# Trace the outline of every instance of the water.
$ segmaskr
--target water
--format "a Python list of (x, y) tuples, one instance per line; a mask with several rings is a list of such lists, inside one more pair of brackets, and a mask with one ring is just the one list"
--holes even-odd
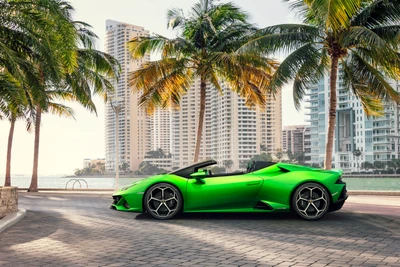
[[(61, 189), (66, 188), (68, 182), (68, 189), (77, 188), (86, 188), (86, 182), (89, 189), (110, 189), (115, 188), (115, 178), (96, 177), (90, 178), (64, 178), (61, 176), (42, 176), (38, 178), (38, 188), (59, 188)], [(342, 178), (347, 184), (347, 190), (368, 190), (391, 191), (400, 191), (400, 178)], [(17, 186), (21, 188), (28, 188), (30, 184), (31, 178), (30, 176), (13, 176), (11, 182), (12, 186)], [(119, 178), (119, 188), (144, 178), (131, 177), (133, 178)], [(0, 178), (0, 185), (4, 185), (4, 174)], [(75, 181), (79, 180), (79, 182)]]
[(343, 181), (346, 182), (348, 191), (349, 190), (366, 190), (389, 191), (400, 191), (400, 178), (382, 178), (378, 177), (380, 178), (343, 178)]
[[(38, 188), (58, 188), (62, 189), (67, 187), (69, 189), (75, 188), (76, 189), (82, 188), (97, 189), (111, 189), (115, 188), (116, 184), (115, 178), (96, 177), (84, 178), (76, 178), (57, 176), (42, 176), (38, 178)], [(31, 180), (31, 176), (13, 176), (11, 179), (11, 186), (17, 186), (21, 188), (29, 188)], [(143, 178), (135, 178), (119, 178), (118, 183), (119, 187), (123, 187)], [(4, 175), (0, 179), (0, 185), (4, 185)]]

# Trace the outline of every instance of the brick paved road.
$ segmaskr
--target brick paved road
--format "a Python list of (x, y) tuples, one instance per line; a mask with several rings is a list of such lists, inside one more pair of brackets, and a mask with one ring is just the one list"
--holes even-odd
[(35, 194), (27, 195), (20, 195), (20, 206), (28, 210), (26, 217), (18, 223), (0, 234), (0, 266), (140, 266), (144, 265), (159, 266), (392, 266), (400, 266), (400, 217), (389, 217), (376, 214), (354, 213), (349, 207), (343, 211), (329, 214), (324, 219), (314, 222), (307, 222), (290, 215), (252, 214), (198, 214), (182, 215), (178, 219), (167, 221), (152, 220), (148, 215), (118, 212), (109, 209), (110, 197), (91, 196)]

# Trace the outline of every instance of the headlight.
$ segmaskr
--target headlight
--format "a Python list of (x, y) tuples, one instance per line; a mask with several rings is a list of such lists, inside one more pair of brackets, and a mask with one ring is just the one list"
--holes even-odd
[(122, 188), (121, 187), (121, 191), (124, 191), (132, 187), (133, 186), (135, 185), (133, 184), (126, 186)]
[(142, 182), (141, 180), (139, 181), (137, 181), (133, 183), (122, 188), (121, 187), (121, 191), (124, 191), (134, 186), (135, 185), (136, 185)]

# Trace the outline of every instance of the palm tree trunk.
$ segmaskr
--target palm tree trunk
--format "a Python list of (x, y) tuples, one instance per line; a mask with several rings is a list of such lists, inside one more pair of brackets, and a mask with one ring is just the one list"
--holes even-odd
[(206, 81), (204, 77), (202, 75), (201, 79), (200, 94), (200, 108), (199, 121), (196, 139), (196, 144), (194, 158), (193, 162), (197, 162), (199, 158), (200, 149), (202, 136), (204, 120), (206, 99)]
[(33, 169), (31, 182), (30, 186), (28, 190), (30, 192), (37, 192), (38, 190), (38, 167), (39, 147), (40, 134), (41, 116), (42, 114), (40, 106), (37, 106), (36, 111), (35, 135), (34, 146), (34, 152)]
[(16, 120), (14, 116), (12, 116), (11, 119), (11, 123), (8, 140), (7, 155), (6, 169), (5, 182), (4, 186), (11, 186), (11, 156), (13, 137), (15, 125)]
[(337, 99), (336, 88), (338, 68), (338, 62), (339, 58), (336, 56), (332, 56), (330, 82), (330, 104), (329, 108), (328, 127), (327, 139), (326, 148), (326, 152), (324, 166), (325, 170), (330, 170), (332, 167), (332, 159), (334, 139), (334, 134), (336, 119), (336, 113)]

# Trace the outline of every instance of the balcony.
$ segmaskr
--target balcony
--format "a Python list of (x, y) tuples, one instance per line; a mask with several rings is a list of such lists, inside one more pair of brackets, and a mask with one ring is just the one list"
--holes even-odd
[(382, 145), (389, 144), (394, 144), (394, 141), (389, 139), (387, 140), (373, 140), (373, 143), (374, 145), (377, 144), (375, 145), (380, 144), (384, 144)]
[(310, 119), (306, 119), (305, 122), (312, 122), (320, 120), (317, 118), (308, 118)]
[(390, 124), (382, 124), (384, 125), (373, 126), (373, 129), (391, 129), (395, 126), (394, 125)]
[(376, 122), (385, 122), (387, 121), (394, 122), (390, 116), (384, 116), (380, 117), (377, 117), (373, 120)]
[(309, 96), (318, 95), (318, 89), (314, 89), (310, 90), (310, 91), (306, 93), (306, 96)]
[(374, 153), (378, 154), (383, 153), (385, 154), (394, 152), (393, 150), (389, 148), (383, 149), (375, 149), (374, 147), (373, 152)]

